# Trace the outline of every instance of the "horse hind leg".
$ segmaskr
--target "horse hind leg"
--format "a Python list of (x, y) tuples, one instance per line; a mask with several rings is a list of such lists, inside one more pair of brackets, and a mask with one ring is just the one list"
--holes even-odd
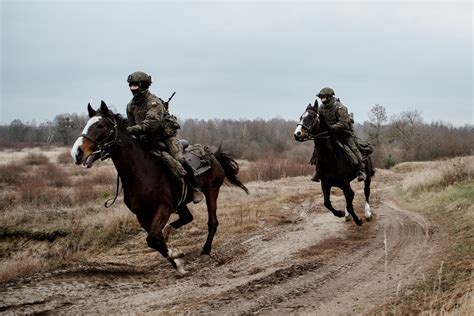
[(217, 200), (219, 192), (219, 188), (211, 188), (206, 194), (206, 201), (208, 213), (208, 236), (202, 250), (201, 255), (210, 255), (211, 250), (212, 246), (212, 242), (218, 226), (217, 213), (216, 215), (217, 205)]
[(166, 242), (168, 242), (169, 238), (175, 231), (176, 230), (183, 226), (192, 222), (194, 218), (192, 214), (186, 205), (183, 204), (178, 207), (177, 210), (179, 218), (175, 221), (171, 223), (166, 225), (163, 230), (163, 235)]
[(373, 218), (373, 214), (371, 210), (369, 202), (370, 192), (371, 178), (369, 174), (364, 182), (364, 193), (365, 197), (364, 214), (367, 221), (371, 221)]

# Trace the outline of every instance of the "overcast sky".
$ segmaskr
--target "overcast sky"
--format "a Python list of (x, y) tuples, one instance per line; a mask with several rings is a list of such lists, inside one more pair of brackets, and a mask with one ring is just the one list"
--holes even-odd
[(474, 124), (473, 109), (473, 8), (471, 1), (421, 2), (361, 2), (357, 1), (333, 2), (218, 2), (56, 1), (17, 1), (1, 0), (1, 91), (0, 124), (7, 124), (17, 118), (25, 122), (35, 119), (38, 123), (52, 118), (59, 113), (85, 113), (88, 101), (97, 107), (102, 99), (123, 114), (131, 95), (125, 78), (132, 72), (140, 69), (153, 76), (152, 92), (166, 100), (176, 90), (171, 107), (172, 112), (182, 118), (268, 118), (279, 117), (296, 120), (322, 87), (330, 85), (359, 122), (367, 120), (370, 108), (376, 104), (384, 105), (390, 115), (413, 109), (420, 110), (425, 121), (441, 120), (455, 125)]

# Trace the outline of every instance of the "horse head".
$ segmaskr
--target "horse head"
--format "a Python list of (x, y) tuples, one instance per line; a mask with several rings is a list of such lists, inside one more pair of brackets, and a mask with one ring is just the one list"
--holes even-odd
[(318, 102), (316, 99), (314, 105), (309, 104), (304, 112), (301, 116), (294, 133), (295, 140), (300, 142), (308, 140), (312, 138), (315, 134), (319, 133), (320, 125), (319, 113), (318, 108)]
[(97, 159), (101, 158), (103, 159), (108, 158), (111, 148), (120, 143), (120, 139), (118, 139), (119, 129), (122, 125), (121, 118), (110, 110), (108, 108), (104, 101), (102, 101), (98, 111), (94, 110), (90, 104), (88, 104), (88, 113), (90, 118), (86, 124), (81, 135), (76, 140), (71, 150), (71, 154), (75, 163), (78, 165), (82, 164), (83, 167), (90, 168)]

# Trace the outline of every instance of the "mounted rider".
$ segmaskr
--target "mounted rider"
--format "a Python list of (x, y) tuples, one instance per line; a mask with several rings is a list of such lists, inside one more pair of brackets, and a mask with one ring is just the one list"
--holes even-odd
[(183, 157), (183, 149), (181, 144), (177, 138), (177, 132), (180, 127), (176, 118), (168, 113), (168, 104), (158, 97), (150, 92), (149, 88), (152, 82), (151, 76), (141, 71), (136, 71), (128, 76), (127, 81), (133, 96), (132, 100), (127, 104), (127, 115), (128, 123), (127, 132), (138, 137), (141, 143), (145, 145), (152, 153), (161, 158), (175, 177), (180, 178), (187, 181), (193, 189), (193, 202), (198, 203), (203, 199), (203, 195), (199, 187), (192, 168)]
[[(353, 127), (353, 119), (348, 112), (347, 107), (342, 104), (339, 99), (335, 97), (335, 93), (333, 89), (325, 86), (317, 95), (322, 100), (322, 106), (319, 107), (319, 112), (324, 118), (328, 126), (330, 133), (334, 135), (341, 143), (348, 146), (356, 158), (358, 163), (358, 168), (357, 177), (358, 181), (364, 181), (366, 177), (365, 170), (365, 165), (361, 154), (356, 144), (356, 139)], [(316, 155), (314, 152), (311, 162), (316, 165), (316, 171), (311, 180), (318, 182), (320, 181), (318, 170), (318, 166), (316, 162)]]

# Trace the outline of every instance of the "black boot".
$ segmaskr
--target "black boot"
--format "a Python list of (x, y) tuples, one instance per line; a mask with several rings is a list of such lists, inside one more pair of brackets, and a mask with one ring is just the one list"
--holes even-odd
[(193, 203), (195, 204), (201, 202), (204, 197), (203, 193), (201, 191), (198, 183), (194, 175), (194, 171), (190, 164), (185, 160), (184, 161), (183, 159), (182, 164), (187, 173), (186, 178), (186, 179), (192, 188), (193, 190)]
[(320, 182), (320, 177), (318, 172), (317, 169), (311, 179), (311, 181), (318, 182)]

